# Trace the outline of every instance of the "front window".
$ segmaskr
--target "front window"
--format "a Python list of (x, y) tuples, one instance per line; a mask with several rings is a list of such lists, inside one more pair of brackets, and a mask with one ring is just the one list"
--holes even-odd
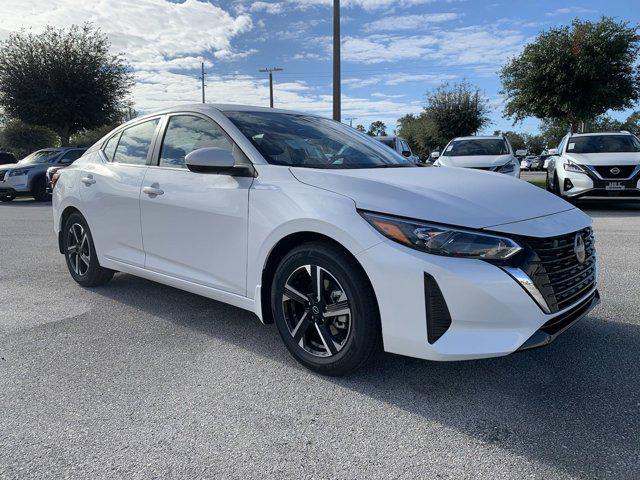
[(288, 166), (331, 169), (347, 169), (401, 167), (414, 167), (415, 165), (383, 144), (362, 134), (347, 126), (329, 119), (303, 114), (288, 114), (273, 112), (238, 112), (223, 112), (249, 140), (270, 164)]
[(18, 162), (19, 165), (34, 164), (41, 164), (52, 163), (55, 158), (59, 153), (59, 151), (53, 150), (41, 150), (33, 153)]
[(505, 140), (501, 139), (465, 139), (451, 142), (447, 147), (443, 155), (448, 156), (492, 156), (509, 154), (509, 149)]
[(571, 137), (568, 141), (567, 148), (567, 153), (577, 153), (581, 154), (598, 153), (615, 153), (640, 152), (640, 141), (632, 135), (594, 135), (590, 136)]

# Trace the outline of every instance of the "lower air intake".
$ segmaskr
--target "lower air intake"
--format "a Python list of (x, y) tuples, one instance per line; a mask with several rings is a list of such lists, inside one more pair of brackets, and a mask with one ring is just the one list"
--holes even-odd
[(451, 324), (451, 317), (447, 305), (440, 289), (436, 281), (431, 275), (424, 273), (424, 284), (427, 331), (428, 344), (433, 344), (447, 331)]

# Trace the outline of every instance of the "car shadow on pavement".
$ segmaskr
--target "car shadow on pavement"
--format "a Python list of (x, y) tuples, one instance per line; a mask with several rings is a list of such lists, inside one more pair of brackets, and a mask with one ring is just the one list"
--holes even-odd
[[(367, 367), (349, 377), (337, 378), (315, 377), (318, 383), (330, 382), (459, 432), (475, 440), (562, 470), (570, 475), (591, 477), (638, 478), (640, 474), (640, 326), (601, 318), (596, 312), (583, 320), (548, 347), (494, 359), (444, 363), (423, 361), (390, 354), (381, 354)], [(195, 295), (128, 275), (117, 274), (110, 286), (92, 291), (123, 304), (250, 351), (309, 377), (308, 373), (289, 356), (273, 325), (263, 326), (253, 314)]]

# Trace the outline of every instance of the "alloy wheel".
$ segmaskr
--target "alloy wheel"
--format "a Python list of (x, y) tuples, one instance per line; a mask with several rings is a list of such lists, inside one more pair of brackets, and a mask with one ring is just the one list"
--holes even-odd
[(82, 225), (78, 223), (72, 224), (67, 233), (67, 256), (73, 270), (77, 275), (82, 276), (86, 274), (90, 265), (90, 252), (89, 241), (87, 233)]
[(296, 344), (311, 355), (319, 357), (328, 357), (338, 354), (346, 344), (351, 331), (351, 305), (344, 289), (337, 280), (327, 269), (314, 265), (304, 265), (296, 269), (288, 278), (285, 284), (282, 298), (283, 312), (288, 329)]

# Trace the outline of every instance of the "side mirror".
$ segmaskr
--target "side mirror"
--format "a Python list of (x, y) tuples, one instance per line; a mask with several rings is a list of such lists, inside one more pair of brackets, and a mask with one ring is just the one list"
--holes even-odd
[(522, 156), (526, 156), (528, 152), (527, 150), (521, 149), (520, 150), (516, 150), (515, 155), (519, 157)]
[(559, 155), (559, 152), (557, 148), (547, 149), (547, 155), (553, 156), (555, 155)]
[(403, 156), (408, 158), (411, 157), (411, 152), (407, 150), (403, 150), (401, 153)]
[(234, 176), (255, 176), (252, 167), (245, 165), (236, 165), (235, 159), (231, 151), (215, 147), (207, 147), (195, 150), (186, 155), (185, 160), (185, 164), (190, 171), (198, 173), (224, 174)]
[(431, 153), (430, 156), (433, 160), (438, 159), (440, 156), (440, 152), (436, 151), (435, 151)]

